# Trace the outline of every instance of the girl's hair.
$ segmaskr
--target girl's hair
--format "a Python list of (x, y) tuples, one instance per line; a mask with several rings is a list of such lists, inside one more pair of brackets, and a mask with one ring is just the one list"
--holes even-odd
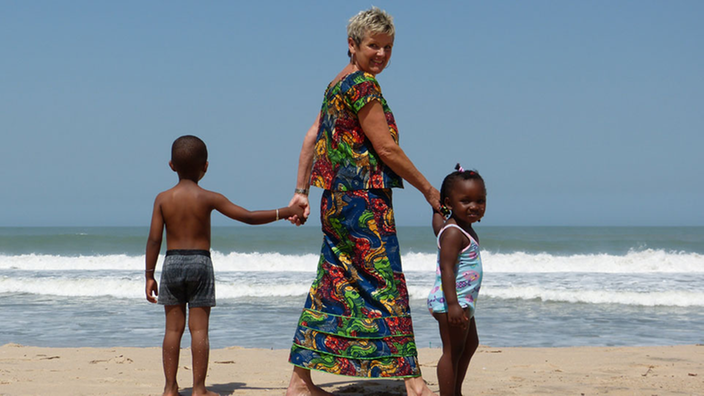
[(456, 170), (445, 177), (442, 184), (440, 192), (441, 196), (441, 202), (444, 202), (454, 184), (458, 180), (469, 180), (473, 179), (480, 180), (484, 186), (484, 190), (486, 191), (485, 183), (481, 175), (475, 170), (464, 170), (458, 162), (455, 168)]

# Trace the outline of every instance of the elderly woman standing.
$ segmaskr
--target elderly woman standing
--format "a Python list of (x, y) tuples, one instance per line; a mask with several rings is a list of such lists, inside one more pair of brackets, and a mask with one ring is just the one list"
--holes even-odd
[[(375, 76), (383, 71), (391, 57), (395, 31), (391, 15), (374, 7), (355, 15), (348, 23), (348, 54), (350, 61), (327, 87), (319, 116), (306, 134), (299, 160), (296, 190), (291, 202), (305, 207), (305, 217), (309, 215), (308, 184), (325, 189), (321, 201), (321, 218), (324, 240), (316, 277), (312, 285), (296, 330), (289, 360), (295, 366), (287, 394), (329, 394), (311, 383), (310, 369), (348, 376), (405, 378), (408, 395), (432, 394), (420, 376), (405, 279), (403, 274), (392, 206), (392, 188), (403, 188), (403, 178), (420, 191), (436, 211), (441, 203), (439, 193), (416, 168), (398, 144), (398, 129)], [(292, 218), (291, 222), (302, 223), (305, 219)]]

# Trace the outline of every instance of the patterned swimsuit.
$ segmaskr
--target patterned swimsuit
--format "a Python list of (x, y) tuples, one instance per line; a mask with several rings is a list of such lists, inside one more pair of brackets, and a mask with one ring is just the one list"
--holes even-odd
[(437, 237), (438, 251), (436, 271), (436, 280), (434, 285), (429, 294), (427, 301), (428, 308), (431, 313), (447, 313), (447, 306), (444, 294), (442, 288), (442, 283), (440, 261), (440, 240), (442, 233), (450, 227), (454, 227), (458, 229), (470, 240), (470, 244), (459, 253), (455, 269), (456, 273), (456, 287), (459, 304), (463, 308), (470, 307), (470, 317), (474, 316), (476, 303), (483, 275), (481, 258), (478, 243), (465, 231), (460, 227), (454, 224), (448, 224), (440, 230)]

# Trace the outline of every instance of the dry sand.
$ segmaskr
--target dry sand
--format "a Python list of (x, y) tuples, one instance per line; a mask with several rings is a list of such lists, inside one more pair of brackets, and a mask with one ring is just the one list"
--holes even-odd
[[(704, 395), (704, 345), (645, 347), (508, 348), (480, 347), (471, 364), (463, 389), (465, 395)], [(160, 395), (163, 384), (160, 348), (58, 348), (27, 347), (14, 344), (0, 346), (0, 395)], [(284, 395), (292, 367), (287, 362), (288, 350), (268, 350), (233, 347), (211, 351), (210, 365), (207, 383), (210, 389), (225, 395)], [(314, 381), (328, 390), (340, 395), (404, 395), (403, 380), (367, 380), (313, 372)], [(420, 349), (419, 354), (425, 380), (437, 392), (436, 363), (440, 354), (440, 349)], [(179, 377), (183, 395), (190, 395), (191, 375), (190, 349), (182, 349)]]

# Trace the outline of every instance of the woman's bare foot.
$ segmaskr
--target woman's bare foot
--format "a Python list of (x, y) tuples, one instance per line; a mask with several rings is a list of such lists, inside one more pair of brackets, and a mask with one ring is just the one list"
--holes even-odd
[(421, 376), (417, 377), (405, 378), (406, 391), (408, 396), (438, 396), (433, 392), (431, 391)]
[(192, 393), (192, 396), (220, 396), (220, 394), (210, 391), (206, 391), (206, 393)]
[(310, 370), (295, 366), (291, 378), (286, 394), (286, 396), (332, 396), (334, 395), (315, 385), (312, 381)]
[(166, 384), (162, 396), (181, 396), (183, 395), (178, 392), (178, 384)]

